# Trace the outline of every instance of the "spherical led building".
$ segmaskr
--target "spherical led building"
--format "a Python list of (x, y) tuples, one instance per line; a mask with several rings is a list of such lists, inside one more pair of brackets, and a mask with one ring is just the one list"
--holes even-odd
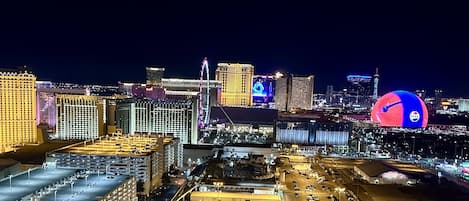
[(406, 91), (393, 91), (379, 98), (373, 107), (371, 115), (371, 120), (375, 123), (377, 123), (384, 127), (392, 127), (415, 128), (422, 128), (427, 126), (428, 122), (428, 112), (425, 103), (416, 95), (410, 92)]

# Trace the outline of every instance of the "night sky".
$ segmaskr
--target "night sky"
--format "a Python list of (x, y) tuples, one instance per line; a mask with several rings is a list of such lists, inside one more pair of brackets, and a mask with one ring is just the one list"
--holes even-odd
[(198, 78), (200, 63), (204, 55), (209, 58), (213, 76), (216, 63), (220, 61), (253, 62), (257, 74), (266, 73), (282, 70), (297, 74), (315, 74), (316, 91), (323, 92), (329, 83), (339, 87), (346, 85), (345, 76), (350, 73), (362, 73), (372, 75), (376, 66), (380, 65), (381, 83), (380, 94), (395, 89), (413, 90), (420, 88), (431, 90), (441, 87), (448, 95), (469, 97), (467, 83), (469, 60), (469, 13), (463, 4), (396, 3), (391, 1), (385, 5), (380, 0), (356, 5), (357, 1), (329, 1), (329, 5), (320, 4), (268, 3), (227, 3), (228, 1), (206, 4), (195, 2), (189, 4), (182, 1), (170, 4), (140, 4), (112, 1), (107, 4), (81, 4), (77, 1), (71, 4), (46, 4), (40, 1), (35, 4), (0, 5), (0, 66), (29, 65), (40, 80), (45, 80), (100, 84), (115, 84), (119, 81), (145, 81), (145, 65), (165, 65), (167, 77)]

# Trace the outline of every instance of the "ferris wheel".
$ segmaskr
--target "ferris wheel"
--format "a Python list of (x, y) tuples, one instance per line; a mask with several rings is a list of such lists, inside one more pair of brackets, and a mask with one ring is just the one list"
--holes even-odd
[[(205, 57), (202, 62), (200, 73), (199, 92), (199, 111), (198, 122), (199, 128), (203, 128), (209, 123), (210, 97), (210, 83), (209, 70), (208, 61), (206, 57)], [(203, 93), (204, 87), (204, 83), (206, 88), (205, 94)], [(204, 81), (204, 71), (206, 75), (206, 79)], [(205, 96), (205, 101), (204, 98), (204, 94)]]

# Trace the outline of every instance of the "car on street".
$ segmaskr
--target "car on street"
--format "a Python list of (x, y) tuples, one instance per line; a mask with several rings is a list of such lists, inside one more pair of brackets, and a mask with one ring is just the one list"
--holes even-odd
[(310, 185), (306, 186), (306, 191), (311, 191), (315, 189), (314, 185)]
[(338, 198), (337, 199), (334, 195), (330, 195), (326, 198), (333, 200), (334, 201), (339, 201)]
[(313, 196), (315, 195), (309, 194), (311, 195), (307, 196), (307, 200), (310, 201), (319, 201), (319, 197)]

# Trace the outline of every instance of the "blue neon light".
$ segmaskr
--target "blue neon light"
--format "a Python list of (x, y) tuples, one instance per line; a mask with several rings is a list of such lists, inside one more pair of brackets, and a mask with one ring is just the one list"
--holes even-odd
[(357, 75), (348, 75), (347, 78), (348, 81), (355, 81), (360, 82), (362, 81), (366, 82), (370, 82), (372, 78), (371, 76)]
[(266, 93), (265, 88), (262, 82), (261, 81), (257, 81), (256, 83), (255, 81), (252, 91), (252, 95), (255, 96), (263, 97), (267, 96), (267, 91)]

